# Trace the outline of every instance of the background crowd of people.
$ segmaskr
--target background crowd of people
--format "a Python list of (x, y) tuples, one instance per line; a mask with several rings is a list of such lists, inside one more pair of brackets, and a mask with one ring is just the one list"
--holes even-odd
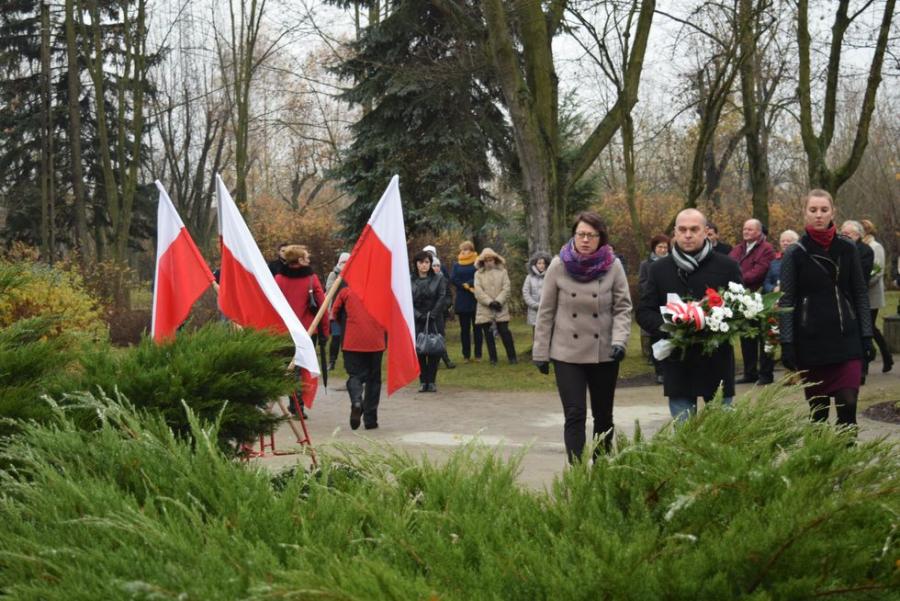
[[(723, 344), (709, 356), (692, 347), (662, 360), (652, 359), (651, 346), (666, 335), (660, 310), (670, 293), (699, 300), (708, 288), (719, 289), (738, 282), (751, 291), (780, 292), (781, 359), (787, 369), (802, 370), (813, 420), (825, 421), (833, 398), (839, 424), (856, 424), (856, 400), (877, 343), (885, 372), (892, 370), (893, 359), (875, 323), (879, 309), (885, 306), (885, 255), (871, 220), (845, 220), (837, 229), (835, 205), (827, 192), (815, 189), (808, 194), (802, 217), (802, 236), (792, 229), (780, 233), (776, 250), (760, 220), (750, 218), (743, 224), (741, 240), (732, 246), (718, 237), (718, 228), (698, 209), (686, 209), (677, 214), (672, 233), (653, 235), (638, 270), (638, 295), (634, 312), (624, 261), (610, 244), (610, 234), (598, 213), (582, 212), (574, 220), (571, 237), (554, 256), (546, 252), (535, 252), (527, 262), (521, 294), (533, 338), (531, 359), (540, 372), (548, 375), (552, 365), (565, 418), (564, 441), (570, 461), (582, 457), (589, 399), (598, 451), (610, 446), (613, 434), (613, 406), (620, 361), (624, 360), (634, 313), (641, 332), (643, 352), (653, 363), (657, 383), (662, 384), (673, 418), (683, 421), (696, 411), (699, 397), (709, 403), (718, 393), (724, 404), (731, 404), (737, 383), (769, 384), (774, 380), (775, 356), (766, 353), (764, 336), (740, 339), (744, 374), (736, 379), (735, 353), (731, 344)], [(437, 393), (437, 374), (441, 361), (453, 369), (446, 345), (446, 324), (451, 313), (458, 320), (463, 363), (481, 362), (485, 345), (491, 366), (498, 365), (498, 338), (511, 365), (519, 361), (510, 327), (512, 285), (505, 258), (489, 247), (478, 251), (472, 241), (463, 241), (450, 269), (440, 261), (435, 245), (426, 246), (412, 257), (411, 281), (421, 393)], [(332, 370), (342, 350), (351, 405), (350, 427), (377, 428), (385, 333), (368, 314), (352, 290), (343, 285), (315, 335), (323, 340), (332, 337), (327, 359)], [(300, 245), (283, 245), (271, 267), (281, 288), (303, 324), (308, 327), (350, 255), (341, 253), (323, 288), (311, 268), (309, 251)], [(315, 394), (315, 383), (304, 387), (304, 395)]]

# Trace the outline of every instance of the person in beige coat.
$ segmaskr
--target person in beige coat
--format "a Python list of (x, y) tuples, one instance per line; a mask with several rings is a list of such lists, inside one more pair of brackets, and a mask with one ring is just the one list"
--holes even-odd
[(877, 326), (877, 317), (879, 310), (886, 305), (884, 278), (887, 265), (886, 261), (885, 248), (874, 238), (877, 232), (874, 223), (866, 218), (860, 222), (864, 229), (863, 241), (872, 248), (874, 255), (875, 274), (869, 274), (868, 289), (870, 309), (872, 318), (874, 340), (883, 359), (882, 371), (886, 373), (892, 370), (893, 364), (893, 358), (889, 347), (882, 333)]
[(496, 335), (501, 337), (510, 364), (518, 363), (514, 342), (508, 324), (510, 317), (508, 306), (511, 285), (504, 259), (490, 248), (484, 248), (475, 263), (476, 271), (474, 278), (474, 295), (477, 302), (475, 321), (476, 326), (483, 329), (491, 365), (497, 365)]
[(585, 432), (587, 391), (590, 395), (594, 438), (602, 438), (606, 451), (610, 449), (613, 433), (613, 404), (619, 365), (624, 358), (631, 327), (632, 305), (624, 268), (609, 248), (607, 230), (600, 216), (592, 212), (584, 212), (578, 215), (572, 230), (573, 235), (547, 269), (537, 319), (532, 359), (542, 374), (549, 374), (549, 362), (553, 362), (557, 386), (565, 415), (564, 440), (569, 462), (580, 459), (586, 442)]

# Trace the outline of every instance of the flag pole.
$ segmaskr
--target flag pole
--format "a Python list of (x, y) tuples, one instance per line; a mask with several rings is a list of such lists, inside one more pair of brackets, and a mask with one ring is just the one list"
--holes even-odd
[(331, 303), (338, 290), (340, 285), (343, 281), (342, 276), (338, 275), (331, 287), (327, 292), (323, 303), (319, 308), (315, 317), (307, 331), (311, 337), (317, 329), (319, 324), (323, 318), (328, 307)]
[[(298, 441), (302, 439), (304, 435), (298, 429), (290, 413), (283, 404), (280, 398), (275, 401), (281, 411), (283, 416), (288, 418), (287, 421)], [(219, 294), (219, 283), (214, 281), (213, 283), (213, 287), (217, 295)], [(240, 325), (236, 324), (232, 324), (234, 325), (242, 329)], [(310, 441), (309, 445), (312, 451), (312, 445)], [(313, 458), (314, 456), (314, 449), (313, 451)], [(300, 418), (302, 419), (302, 413)], [(313, 460), (315, 463), (315, 458)]]

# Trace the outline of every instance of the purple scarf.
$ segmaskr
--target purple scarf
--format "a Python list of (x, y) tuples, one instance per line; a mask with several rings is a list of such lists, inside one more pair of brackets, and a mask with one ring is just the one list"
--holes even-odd
[(610, 268), (616, 258), (608, 245), (602, 245), (593, 253), (589, 255), (582, 255), (574, 248), (574, 239), (570, 239), (560, 250), (560, 258), (564, 265), (568, 274), (577, 281), (586, 282), (601, 279)]

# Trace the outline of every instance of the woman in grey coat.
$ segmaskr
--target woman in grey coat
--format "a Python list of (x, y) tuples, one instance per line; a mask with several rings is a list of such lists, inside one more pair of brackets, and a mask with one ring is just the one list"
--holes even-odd
[(537, 314), (541, 298), (541, 293), (546, 272), (551, 260), (549, 253), (539, 251), (534, 253), (528, 263), (528, 272), (524, 281), (522, 291), (524, 301), (527, 307), (527, 323), (533, 327), (535, 326)]
[(572, 231), (572, 237), (548, 267), (537, 318), (533, 352), (533, 361), (542, 374), (549, 374), (549, 363), (553, 362), (557, 386), (565, 417), (564, 442), (570, 462), (580, 458), (584, 448), (587, 398), (589, 391), (594, 437), (601, 440), (606, 449), (610, 449), (613, 432), (613, 404), (619, 365), (624, 358), (631, 327), (632, 305), (624, 269), (609, 247), (607, 230), (600, 216), (592, 212), (583, 212), (577, 216)]

